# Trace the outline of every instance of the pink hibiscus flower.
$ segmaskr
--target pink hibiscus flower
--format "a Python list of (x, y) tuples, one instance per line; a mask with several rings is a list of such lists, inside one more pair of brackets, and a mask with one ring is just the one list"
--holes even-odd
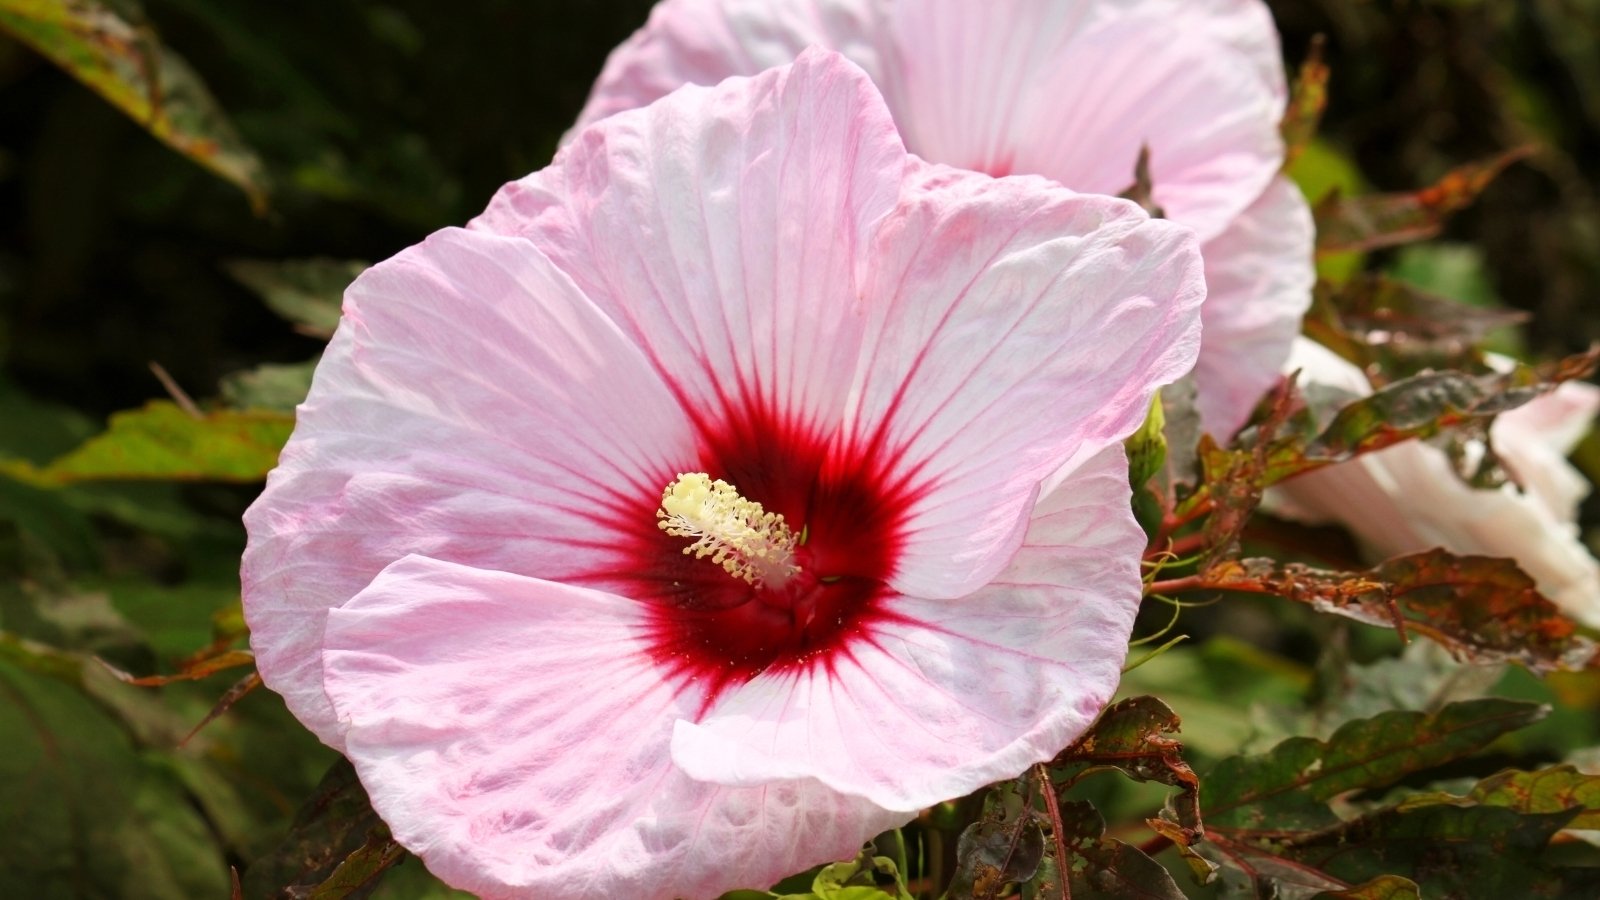
[[(1564, 459), (1589, 428), (1600, 408), (1600, 387), (1569, 381), (1547, 395), (1498, 417), (1489, 432), (1496, 452), (1522, 488), (1509, 484), (1493, 490), (1475, 490), (1460, 480), (1444, 450), (1414, 440), (1288, 480), (1268, 494), (1268, 509), (1308, 523), (1337, 523), (1349, 528), (1372, 556), (1379, 559), (1440, 547), (1455, 553), (1512, 558), (1537, 582), (1540, 590), (1574, 619), (1600, 628), (1600, 565), (1580, 541), (1576, 523), (1578, 502), (1591, 490), (1588, 481)], [(1364, 397), (1373, 389), (1360, 368), (1313, 341), (1301, 339), (1296, 344), (1287, 369), (1302, 371), (1301, 381), (1334, 387)]]
[(1077, 195), (1039, 178), (988, 178), (909, 157), (872, 82), (840, 56), (813, 50), (792, 66), (674, 95), (581, 132), (547, 169), (507, 186), (469, 230), (445, 229), (359, 277), (280, 464), (247, 516), (244, 597), (261, 675), (310, 729), (348, 755), (393, 835), (450, 884), (490, 896), (704, 897), (852, 855), (863, 840), (927, 806), (1021, 771), (1072, 741), (1114, 691), (1141, 590), (1139, 560), (1145, 538), (1131, 517), (1122, 439), (1140, 422), (1155, 388), (1187, 372), (1196, 356), (1203, 277), (1193, 235), (1115, 199)]
[(1117, 194), (1131, 187), (1141, 146), (1150, 148), (1154, 199), (1171, 219), (1193, 227), (1202, 240), (1209, 296), (1204, 309), (1204, 343), (1197, 366), (1198, 402), (1206, 430), (1227, 437), (1243, 422), (1260, 395), (1276, 381), (1311, 295), (1312, 219), (1300, 191), (1279, 173), (1285, 156), (1278, 128), (1288, 92), (1271, 13), (1256, 0), (662, 0), (644, 27), (613, 52), (580, 118), (579, 126), (651, 101), (685, 83), (708, 84), (789, 61), (810, 44), (836, 49), (863, 67), (881, 88), (909, 150), (925, 159), (996, 175), (1037, 173), (1080, 191)]

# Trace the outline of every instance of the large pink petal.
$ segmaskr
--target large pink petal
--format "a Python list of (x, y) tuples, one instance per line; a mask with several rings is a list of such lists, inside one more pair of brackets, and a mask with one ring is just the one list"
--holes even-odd
[(989, 172), (1043, 174), (1079, 191), (1116, 194), (1131, 186), (1140, 147), (1150, 147), (1154, 197), (1174, 220), (1195, 228), (1204, 240), (1216, 235), (1268, 185), (1282, 162), (1282, 145), (1277, 128), (1283, 105), (1283, 79), (1271, 17), (1260, 3), (1157, 2), (1046, 2), (1042, 0), (929, 0), (896, 5), (893, 27), (898, 49), (898, 67), (884, 89), (911, 151), (932, 160)]
[(908, 513), (906, 541), (892, 586), (913, 596), (945, 598), (966, 595), (1002, 569), (1019, 540), (1036, 486), (1069, 458), (1121, 440), (1144, 419), (1153, 390), (1189, 371), (1198, 348), (1203, 278), (1192, 232), (1148, 217), (1131, 203), (1104, 197), (1077, 195), (1034, 177), (995, 178), (923, 163), (908, 183), (905, 199), (880, 233), (866, 295), (875, 304), (856, 386), (852, 428), (857, 442), (884, 447), (919, 492)]
[(888, 808), (911, 811), (1019, 773), (1029, 765), (1051, 757), (1080, 734), (1116, 689), (1141, 591), (1139, 559), (1146, 537), (1130, 515), (1126, 463), (1119, 445), (1084, 463), (1037, 505), (1023, 547), (994, 583), (955, 601), (894, 598), (891, 609), (904, 621), (876, 629), (871, 642), (854, 646), (848, 656), (806, 672), (761, 676), (720, 699), (700, 723), (680, 722), (673, 737), (672, 756), (691, 776), (730, 785), (758, 784), (777, 778), (815, 778), (844, 793), (858, 794)]
[(531, 237), (643, 348), (691, 412), (717, 426), (738, 408), (761, 406), (804, 428), (837, 420), (859, 345), (863, 312), (856, 272), (876, 224), (894, 205), (907, 158), (878, 92), (860, 70), (836, 55), (813, 50), (788, 67), (713, 89), (689, 88), (647, 108), (614, 116), (581, 133), (548, 168), (505, 187), (472, 228)]
[(574, 130), (616, 113), (648, 104), (686, 84), (713, 85), (733, 75), (750, 75), (794, 61), (807, 46), (816, 45), (837, 51), (865, 69), (875, 80), (883, 70), (877, 45), (887, 42), (886, 14), (893, 0), (670, 0), (655, 5), (647, 24), (612, 51)]
[(1279, 46), (1270, 14), (1258, 0), (989, 0), (665, 0), (644, 28), (613, 53), (581, 117), (581, 124), (648, 102), (685, 83), (707, 84), (783, 62), (811, 43), (841, 52), (865, 68), (882, 89), (910, 150), (930, 160), (997, 174), (1042, 174), (1080, 191), (1117, 193), (1130, 186), (1140, 146), (1150, 145), (1156, 198), (1176, 220), (1195, 227), (1204, 239), (1215, 235), (1266, 187), (1281, 164), (1282, 147), (1277, 130), (1286, 92)]
[(373, 803), (398, 840), (448, 883), (489, 897), (710, 897), (735, 887), (761, 887), (812, 864), (852, 856), (864, 840), (909, 818), (831, 791), (814, 781), (773, 781), (758, 787), (729, 788), (693, 781), (672, 765), (668, 748), (674, 721), (694, 714), (700, 696), (664, 679), (642, 638), (644, 613), (638, 602), (606, 593), (410, 556), (389, 567), (361, 594), (329, 615), (324, 660), (329, 695), (347, 729), (347, 750)]
[(486, 568), (573, 579), (611, 566), (618, 498), (655, 496), (675, 474), (674, 463), (695, 447), (688, 421), (643, 354), (536, 249), (524, 240), (456, 230), (445, 230), (364, 274), (347, 292), (344, 319), (322, 362), (294, 434), (261, 497), (245, 516), (250, 542), (242, 564), (245, 609), (262, 678), (322, 740), (340, 747), (339, 730), (323, 692), (318, 656), (326, 610), (343, 604), (390, 562), (412, 552)]
[[(1544, 439), (1548, 436), (1568, 437), (1576, 429), (1555, 426), (1561, 412), (1575, 413), (1581, 422), (1593, 417), (1595, 398), (1588, 386), (1575, 386), (1524, 406), (1520, 416), (1503, 416), (1490, 431), (1497, 451), (1511, 471), (1524, 479), (1526, 491), (1511, 485), (1492, 490), (1476, 490), (1461, 481), (1444, 451), (1422, 442), (1408, 442), (1291, 479), (1268, 493), (1269, 509), (1309, 522), (1336, 522), (1348, 528), (1375, 557), (1382, 558), (1440, 547), (1455, 553), (1513, 558), (1556, 605), (1583, 622), (1600, 627), (1600, 565), (1580, 541), (1571, 515), (1587, 486), (1562, 456), (1566, 448)], [(1357, 368), (1321, 346), (1303, 340), (1298, 343), (1289, 365), (1303, 370), (1303, 381), (1371, 391)], [(1523, 430), (1522, 424), (1531, 422), (1548, 429)]]
[(1224, 440), (1242, 425), (1262, 394), (1278, 380), (1311, 299), (1316, 276), (1313, 263), (1315, 232), (1310, 210), (1297, 186), (1281, 176), (1223, 232), (1202, 246), (1207, 282), (1207, 300), (1203, 309), (1204, 341), (1195, 372), (1203, 428)]

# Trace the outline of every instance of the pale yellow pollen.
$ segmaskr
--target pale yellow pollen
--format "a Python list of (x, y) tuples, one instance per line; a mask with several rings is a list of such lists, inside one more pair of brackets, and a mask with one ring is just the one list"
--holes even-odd
[(664, 491), (660, 507), (656, 512), (659, 528), (671, 535), (695, 540), (682, 551), (698, 558), (710, 557), (728, 573), (753, 585), (780, 584), (798, 571), (793, 554), (797, 540), (780, 514), (765, 511), (760, 503), (743, 498), (732, 485), (720, 479), (714, 480), (704, 473), (681, 473)]

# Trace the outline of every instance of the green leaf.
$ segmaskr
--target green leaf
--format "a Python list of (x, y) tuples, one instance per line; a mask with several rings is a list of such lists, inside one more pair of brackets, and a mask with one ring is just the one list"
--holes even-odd
[(1063, 827), (1062, 838), (1070, 854), (1069, 878), (1071, 900), (1126, 900), (1130, 898), (1146, 898), (1150, 900), (1184, 900), (1184, 895), (1165, 868), (1140, 850), (1121, 841), (1106, 837), (1104, 820), (1091, 804), (1080, 801), (1069, 801), (1061, 804)]
[(180, 788), (158, 768), (147, 764), (120, 726), (75, 689), (56, 680), (33, 675), (0, 661), (0, 776), (0, 826), (8, 838), (0, 847), (0, 896), (40, 898), (115, 897), (131, 900), (162, 900), (173, 897), (222, 897), (228, 892), (227, 870), (221, 849)]
[(1480, 781), (1466, 797), (1481, 804), (1511, 809), (1521, 813), (1559, 813), (1578, 810), (1577, 817), (1569, 821), (1565, 827), (1583, 829), (1600, 829), (1600, 775), (1586, 775), (1570, 765), (1559, 765), (1531, 772), (1507, 770)]
[(1176, 830), (1180, 843), (1187, 845), (1198, 839), (1201, 832), (1198, 798), (1199, 780), (1182, 756), (1183, 746), (1175, 737), (1182, 723), (1171, 708), (1155, 697), (1143, 696), (1118, 701), (1106, 708), (1092, 727), (1075, 743), (1056, 757), (1049, 765), (1052, 778), (1066, 788), (1093, 770), (1112, 768), (1137, 781), (1152, 781), (1179, 788), (1180, 792), (1169, 804), (1176, 814)]
[(1120, 691), (1126, 694), (1155, 693), (1183, 719), (1183, 746), (1217, 758), (1237, 754), (1241, 745), (1284, 736), (1276, 733), (1263, 735), (1262, 709), (1297, 706), (1304, 702), (1312, 686), (1312, 670), (1231, 637), (1218, 636), (1195, 647), (1176, 647), (1125, 675)]
[[(1299, 155), (1287, 166), (1286, 173), (1300, 188), (1305, 197), (1315, 201), (1338, 194), (1353, 196), (1365, 192), (1368, 187), (1351, 154), (1320, 138), (1315, 138), (1301, 148)], [(1365, 255), (1358, 251), (1337, 253), (1321, 253), (1316, 256), (1317, 275), (1339, 283), (1361, 270)]]
[(114, 4), (92, 0), (0, 0), (0, 28), (21, 40), (78, 79), (167, 145), (241, 188), (258, 214), (266, 209), (266, 188), (260, 160), (241, 140), (199, 77), (181, 58), (163, 46), (133, 0), (121, 0)]
[(1418, 885), (1421, 895), (1432, 900), (1474, 900), (1478, 898), (1565, 897), (1576, 898), (1600, 896), (1600, 868), (1558, 868), (1541, 859), (1550, 839), (1573, 819), (1575, 811), (1551, 814), (1520, 814), (1510, 809), (1441, 802), (1390, 808), (1322, 832), (1297, 838), (1283, 855), (1292, 860), (1354, 884), (1401, 873)]
[(1260, 837), (1331, 827), (1340, 821), (1326, 805), (1331, 798), (1348, 791), (1386, 787), (1407, 776), (1475, 753), (1499, 736), (1535, 722), (1546, 713), (1539, 705), (1490, 698), (1451, 704), (1432, 714), (1398, 711), (1344, 724), (1326, 742), (1306, 737), (1290, 738), (1263, 755), (1230, 758), (1217, 765), (1201, 782), (1200, 801), (1207, 829)]
[(221, 382), (220, 391), (223, 402), (231, 408), (291, 412), (306, 398), (319, 357), (302, 363), (286, 364), (267, 364), (226, 376)]
[(1129, 483), (1137, 489), (1145, 485), (1166, 466), (1167, 441), (1164, 434), (1165, 416), (1159, 390), (1153, 397), (1145, 422), (1125, 442), (1129, 464)]
[(332, 335), (339, 321), (344, 290), (367, 266), (365, 262), (320, 258), (272, 261), (258, 260), (236, 260), (225, 265), (229, 274), (261, 297), (268, 307), (309, 335), (326, 338)]
[(0, 473), (44, 487), (100, 480), (202, 480), (247, 482), (259, 480), (276, 464), (277, 456), (295, 424), (292, 415), (267, 411), (217, 411), (194, 416), (168, 401), (152, 401), (141, 409), (114, 414), (106, 431), (46, 466), (38, 467), (20, 460), (0, 461)]
[(1420, 890), (1416, 883), (1406, 878), (1390, 875), (1383, 875), (1362, 884), (1339, 890), (1318, 893), (1310, 900), (1420, 900)]
[[(818, 900), (913, 900), (901, 884), (901, 876), (893, 860), (886, 857), (874, 857), (863, 852), (857, 859), (828, 865), (819, 872), (813, 882), (811, 896)], [(791, 900), (810, 900), (806, 895)], [(893, 891), (888, 890), (885, 885), (892, 887)]]
[(310, 900), (345, 900), (367, 896), (387, 870), (406, 856), (405, 850), (385, 832), (376, 832), (369, 835), (365, 843), (341, 862), (331, 875), (309, 893)]

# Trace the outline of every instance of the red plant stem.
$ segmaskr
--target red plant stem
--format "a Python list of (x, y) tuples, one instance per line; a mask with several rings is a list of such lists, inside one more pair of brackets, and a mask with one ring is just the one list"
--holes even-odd
[(1204, 548), (1208, 537), (1203, 533), (1196, 533), (1173, 539), (1169, 542), (1167, 550), (1179, 556), (1184, 556)]
[(1071, 900), (1071, 891), (1069, 881), (1071, 865), (1068, 859), (1063, 833), (1064, 826), (1054, 788), (1047, 768), (1042, 764), (1037, 764), (1035, 768), (1041, 794), (1044, 800), (1052, 825), (1052, 836), (1054, 841), (1060, 891), (1060, 900)]
[(1169, 838), (1163, 835), (1156, 835), (1156, 836), (1140, 844), (1137, 849), (1141, 852), (1149, 856), (1153, 856), (1174, 845), (1174, 842)]

